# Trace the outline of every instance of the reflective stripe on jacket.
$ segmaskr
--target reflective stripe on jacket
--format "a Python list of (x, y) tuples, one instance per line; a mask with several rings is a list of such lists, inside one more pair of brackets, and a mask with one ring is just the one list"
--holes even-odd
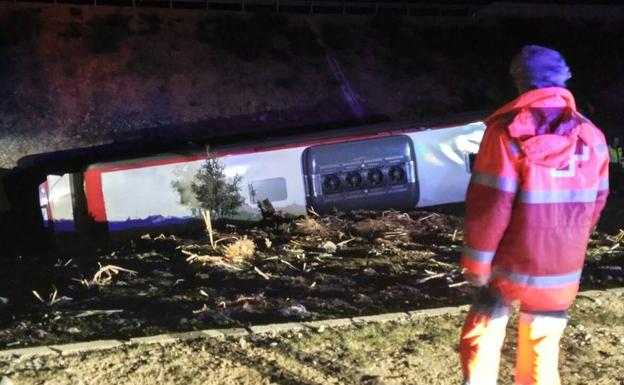
[(573, 96), (565, 88), (551, 87), (529, 91), (497, 111), (486, 120), (487, 127), (476, 160), (466, 199), (467, 208), (465, 231), (466, 244), (462, 256), (462, 266), (473, 274), (492, 273), (491, 285), (507, 300), (520, 300), (522, 309), (526, 311), (565, 310), (571, 305), (576, 295), (589, 236), (605, 204), (608, 193), (609, 152), (602, 132), (577, 112)]

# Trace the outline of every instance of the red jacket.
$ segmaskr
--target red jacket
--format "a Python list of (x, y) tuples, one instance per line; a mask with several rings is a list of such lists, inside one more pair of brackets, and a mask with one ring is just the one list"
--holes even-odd
[(529, 91), (500, 109), (485, 120), (487, 126), (476, 161), (466, 200), (467, 208), (465, 231), (466, 244), (462, 253), (462, 266), (470, 272), (479, 275), (491, 273), (490, 285), (509, 301), (519, 300), (523, 311), (547, 311), (564, 310), (570, 307), (576, 295), (589, 237), (605, 204), (608, 193), (608, 175), (609, 155), (604, 136), (593, 124), (577, 112), (573, 96), (565, 88), (551, 87)]

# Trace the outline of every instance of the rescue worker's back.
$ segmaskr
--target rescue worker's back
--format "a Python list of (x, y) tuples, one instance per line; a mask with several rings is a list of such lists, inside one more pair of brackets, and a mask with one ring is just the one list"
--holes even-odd
[(567, 323), (567, 312), (577, 293), (589, 237), (605, 204), (609, 189), (608, 182), (609, 156), (604, 136), (592, 123), (577, 111), (573, 95), (564, 87), (571, 74), (564, 60), (557, 51), (537, 46), (526, 46), (512, 62), (511, 73), (521, 95), (485, 119), (487, 127), (476, 160), (466, 199), (465, 245), (461, 259), (466, 279), (473, 284), (482, 287), (465, 321), (460, 342), (461, 361), (466, 385), (496, 385), (500, 355), (512, 302), (519, 302), (520, 310), (515, 381), (517, 385), (559, 385), (558, 362), (559, 342)]
[(608, 191), (608, 149), (603, 135), (596, 127), (577, 112), (572, 94), (564, 88), (552, 87), (530, 91), (499, 110), (486, 120), (487, 128), (475, 165), (473, 177), (467, 194), (466, 247), (462, 262), (465, 268), (477, 275), (492, 269), (492, 284), (507, 300), (520, 300), (523, 310), (543, 311), (568, 309), (575, 298), (589, 236), (605, 204)]

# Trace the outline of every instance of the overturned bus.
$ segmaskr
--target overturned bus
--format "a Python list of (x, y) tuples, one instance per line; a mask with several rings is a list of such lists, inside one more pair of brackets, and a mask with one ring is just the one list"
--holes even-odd
[[(321, 214), (336, 210), (346, 211), (356, 209), (408, 209), (463, 201), (471, 172), (471, 162), (478, 149), (485, 127), (480, 120), (437, 127), (426, 127), (404, 123), (381, 124), (251, 141), (240, 140), (233, 144), (210, 146), (210, 156), (219, 160), (227, 176), (240, 178), (239, 191), (244, 201), (235, 219), (253, 220), (262, 217), (257, 203), (268, 199), (276, 210), (298, 215), (311, 209)], [(140, 157), (128, 157), (85, 165), (79, 172), (49, 175), (38, 188), (43, 226), (55, 233), (82, 233), (95, 224), (111, 235), (187, 223), (194, 218), (194, 211), (183, 203), (175, 182), (191, 180), (208, 156), (204, 147), (180, 152), (166, 152)]]

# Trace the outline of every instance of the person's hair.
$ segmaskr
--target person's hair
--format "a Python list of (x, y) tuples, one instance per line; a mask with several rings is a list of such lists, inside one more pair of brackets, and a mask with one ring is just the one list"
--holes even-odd
[(567, 82), (571, 77), (571, 72), (563, 57), (558, 51), (548, 48), (535, 45), (528, 45), (523, 47), (519, 53), (511, 60), (510, 73), (519, 88), (525, 90), (549, 87), (565, 87)]

